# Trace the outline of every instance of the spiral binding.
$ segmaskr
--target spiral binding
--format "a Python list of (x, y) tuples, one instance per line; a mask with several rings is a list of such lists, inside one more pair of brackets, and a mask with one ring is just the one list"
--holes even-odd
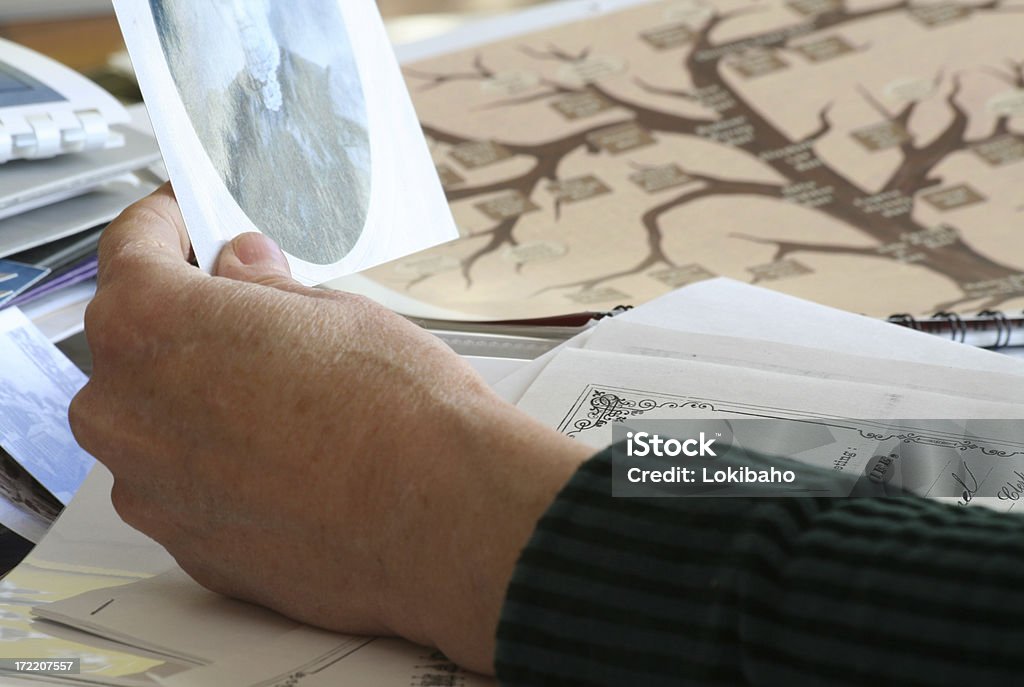
[[(887, 319), (891, 323), (927, 333), (943, 335), (948, 334), (951, 340), (966, 343), (969, 335), (994, 332), (995, 340), (982, 346), (986, 348), (998, 349), (1016, 345), (1024, 345), (1024, 310), (1019, 317), (1008, 316), (1005, 312), (997, 310), (984, 310), (972, 317), (963, 317), (953, 312), (941, 311), (928, 318), (917, 318), (907, 312), (890, 315)], [(1018, 333), (1018, 338), (1014, 338), (1014, 333)]]
[(955, 313), (947, 311), (941, 311), (933, 314), (933, 319), (938, 320), (946, 320), (950, 325), (952, 334), (951, 339), (956, 341), (958, 336), (961, 343), (965, 342), (966, 336), (966, 326), (963, 319)]
[[(984, 317), (991, 318), (995, 323), (997, 328), (995, 348), (1002, 348), (1010, 345), (1013, 327), (1008, 317), (1002, 311), (992, 310), (985, 310), (978, 313), (979, 317)], [(1002, 339), (1005, 333), (1005, 340)]]

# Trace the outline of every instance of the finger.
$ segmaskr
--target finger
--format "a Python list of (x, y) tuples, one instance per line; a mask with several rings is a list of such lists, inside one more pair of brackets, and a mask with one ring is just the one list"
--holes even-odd
[(313, 295), (314, 290), (303, 286), (292, 278), (289, 264), (285, 255), (273, 240), (259, 232), (242, 233), (224, 246), (214, 271), (215, 276), (262, 285), (283, 290)]
[(148, 196), (130, 206), (104, 230), (99, 249), (99, 278), (101, 282), (120, 267), (131, 265), (197, 271), (187, 264), (190, 248), (190, 243), (176, 198), (169, 184), (165, 184)]

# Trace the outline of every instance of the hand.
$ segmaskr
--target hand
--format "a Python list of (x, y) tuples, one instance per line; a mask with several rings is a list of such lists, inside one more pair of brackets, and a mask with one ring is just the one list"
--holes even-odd
[(268, 606), (299, 620), (341, 632), (400, 635), (439, 648), (468, 668), (491, 673), (498, 615), (514, 563), (540, 515), (588, 451), (501, 402), (460, 358), (429, 334), (360, 296), (304, 288), (292, 280), (281, 252), (261, 234), (241, 235), (225, 248), (213, 278), (186, 263), (189, 244), (174, 196), (167, 186), (129, 209), (106, 230), (100, 248), (99, 290), (86, 315), (86, 332), (95, 363), (92, 378), (71, 404), (71, 425), (82, 446), (110, 469), (115, 479), (111, 500), (123, 519), (164, 545), (186, 572), (209, 589)]

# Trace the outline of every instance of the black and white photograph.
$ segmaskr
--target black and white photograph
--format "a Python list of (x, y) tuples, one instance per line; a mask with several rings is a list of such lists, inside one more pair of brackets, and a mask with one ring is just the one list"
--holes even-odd
[(274, 239), (288, 253), (314, 265), (332, 264), (347, 255), (363, 232), (371, 193), (371, 155), (365, 101), (345, 22), (336, 0), (304, 0), (286, 3), (268, 2), (149, 0), (165, 59), (191, 123), (214, 167), (236, 202), (259, 230)]

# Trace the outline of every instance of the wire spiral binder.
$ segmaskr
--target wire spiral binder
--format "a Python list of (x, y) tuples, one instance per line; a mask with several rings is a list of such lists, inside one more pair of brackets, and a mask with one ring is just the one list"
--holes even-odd
[(918, 318), (906, 313), (893, 314), (887, 318), (891, 323), (927, 333), (947, 336), (954, 341), (992, 349), (998, 349), (1013, 346), (1024, 346), (1024, 310), (1019, 316), (1007, 315), (1004, 311), (992, 310), (983, 310), (976, 315), (965, 317), (952, 312), (944, 311), (938, 312), (929, 318)]

